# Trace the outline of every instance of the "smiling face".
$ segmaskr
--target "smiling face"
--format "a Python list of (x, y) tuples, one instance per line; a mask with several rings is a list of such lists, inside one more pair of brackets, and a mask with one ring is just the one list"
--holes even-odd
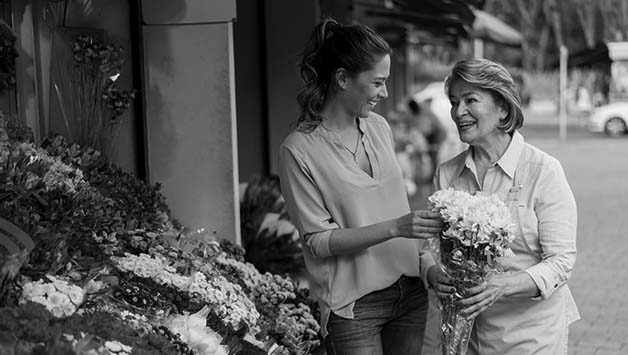
[(346, 105), (349, 112), (353, 117), (368, 117), (370, 112), (373, 110), (379, 101), (388, 97), (386, 85), (386, 81), (390, 74), (390, 68), (391, 60), (389, 55), (385, 55), (369, 70), (360, 73), (353, 77), (346, 76), (343, 80), (344, 88), (344, 93)]
[(479, 88), (462, 80), (458, 79), (453, 81), (449, 89), (449, 97), (451, 105), (450, 115), (456, 124), (461, 141), (470, 145), (478, 145), (484, 143), (490, 143), (495, 139), (506, 132), (498, 128), (501, 119), (503, 119), (507, 116), (507, 112), (502, 106), (498, 104), (490, 91)]

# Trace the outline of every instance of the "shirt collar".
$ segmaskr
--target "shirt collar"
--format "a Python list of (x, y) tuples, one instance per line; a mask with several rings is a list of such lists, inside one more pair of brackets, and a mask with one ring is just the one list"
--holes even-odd
[[(325, 127), (323, 123), (320, 123), (314, 130), (315, 133), (330, 140), (336, 144), (341, 147), (345, 147), (339, 134), (334, 131), (329, 129)], [(365, 118), (357, 117), (356, 116), (358, 124), (358, 128), (362, 135), (363, 140), (367, 133)]]
[[(524, 146), (524, 138), (519, 132), (515, 131), (509, 144), (506, 150), (500, 159), (495, 164), (501, 168), (510, 178), (514, 178), (514, 174), (522, 151)], [(472, 150), (470, 146), (467, 150), (462, 164), (460, 164), (456, 172), (455, 176), (460, 176), (464, 170), (465, 167), (472, 171), (476, 175), (475, 163), (472, 157)]]
[(514, 178), (515, 171), (519, 161), (520, 156), (524, 146), (524, 138), (519, 132), (515, 131), (513, 134), (511, 141), (506, 150), (500, 159), (496, 163), (510, 178)]

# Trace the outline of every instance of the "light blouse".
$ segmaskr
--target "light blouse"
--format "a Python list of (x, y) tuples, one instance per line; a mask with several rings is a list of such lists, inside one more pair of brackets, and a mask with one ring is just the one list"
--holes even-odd
[(413, 239), (395, 238), (352, 254), (344, 255), (331, 255), (329, 242), (332, 231), (336, 229), (362, 227), (400, 217), (410, 211), (401, 171), (395, 157), (392, 132), (386, 120), (373, 112), (368, 118), (359, 118), (358, 123), (365, 149), (372, 168), (372, 176), (362, 170), (354, 160), (352, 152), (344, 146), (339, 135), (322, 124), (309, 133), (296, 129), (287, 136), (280, 148), (280, 183), (290, 217), (295, 224), (301, 236), (305, 263), (310, 275), (310, 291), (317, 297), (321, 312), (321, 328), (323, 336), (327, 334), (326, 326), (330, 311), (344, 318), (353, 318), (353, 306), (356, 300), (374, 291), (388, 287), (402, 276), (420, 276), (419, 254), (423, 244)]

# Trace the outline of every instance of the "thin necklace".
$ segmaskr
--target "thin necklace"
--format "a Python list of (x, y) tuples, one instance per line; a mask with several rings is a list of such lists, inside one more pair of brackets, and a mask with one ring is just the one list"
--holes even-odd
[(357, 139), (355, 149), (351, 152), (353, 156), (355, 162), (357, 163), (357, 155), (361, 140), (361, 133), (359, 129), (358, 130)]
[[(346, 144), (342, 143), (343, 146), (352, 154), (354, 162), (358, 163), (357, 162), (357, 155), (359, 148), (361, 140), (362, 133), (359, 127), (359, 121), (357, 117), (355, 117), (355, 120), (357, 127), (358, 132), (357, 137), (355, 148), (353, 150), (349, 148)], [(333, 130), (325, 126), (326, 125), (322, 122), (321, 121), (321, 125), (327, 130), (331, 132), (337, 133)]]

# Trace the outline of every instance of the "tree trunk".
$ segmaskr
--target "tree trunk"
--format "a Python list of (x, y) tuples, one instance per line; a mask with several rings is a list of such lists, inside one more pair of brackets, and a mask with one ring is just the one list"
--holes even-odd
[(596, 45), (595, 34), (595, 20), (596, 12), (595, 14), (596, 4), (589, 0), (574, 0), (579, 22), (581, 26), (584, 36), (587, 48), (592, 48)]
[(546, 18), (543, 14), (543, 0), (516, 0), (516, 9), (519, 19), (520, 30), (524, 38), (524, 42), (522, 47), (524, 55), (522, 63), (525, 70), (532, 70), (538, 67), (538, 62), (540, 56), (544, 62), (545, 53), (540, 53), (546, 49), (539, 47), (539, 34), (538, 29), (545, 27)]
[(547, 17), (552, 19), (552, 23), (554, 31), (554, 35), (558, 49), (560, 49), (565, 44), (564, 39), (562, 31), (562, 23), (561, 19), (557, 0), (547, 0), (545, 9), (548, 16)]
[(547, 52), (549, 46), (550, 34), (551, 34), (550, 29), (551, 31), (550, 25), (546, 23), (543, 27), (540, 34), (538, 44), (538, 52), (536, 56), (536, 71), (539, 72), (545, 69), (545, 60)]

